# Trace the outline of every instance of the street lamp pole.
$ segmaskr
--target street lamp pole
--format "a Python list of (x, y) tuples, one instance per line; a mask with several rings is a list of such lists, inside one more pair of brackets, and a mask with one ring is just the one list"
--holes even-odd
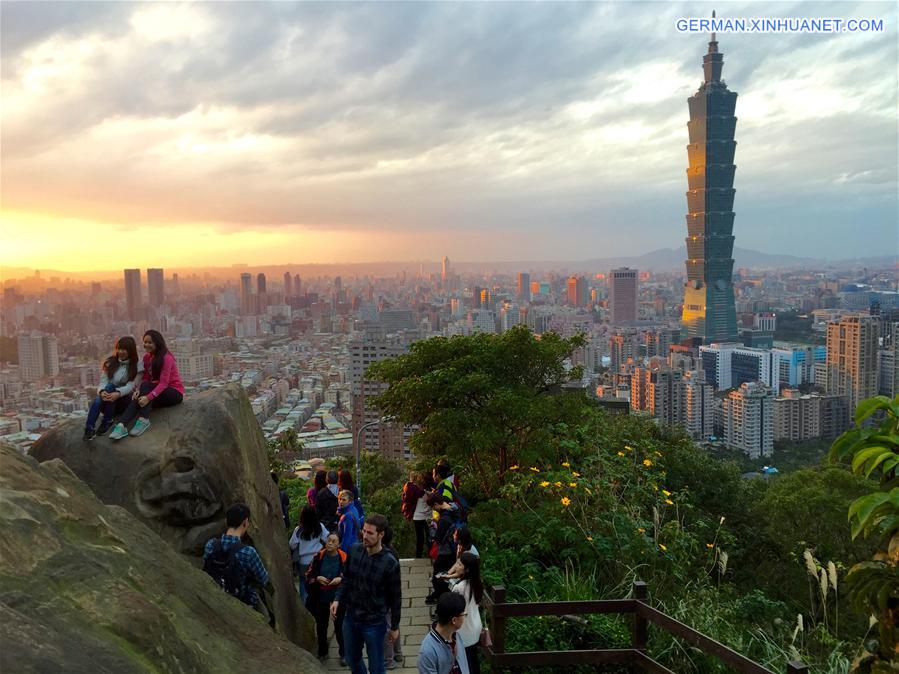
[(360, 460), (362, 445), (362, 434), (366, 429), (380, 424), (381, 419), (367, 423), (361, 426), (357, 433), (356, 440), (357, 438), (355, 455), (356, 473), (356, 483), (361, 499), (362, 482), (361, 477)]

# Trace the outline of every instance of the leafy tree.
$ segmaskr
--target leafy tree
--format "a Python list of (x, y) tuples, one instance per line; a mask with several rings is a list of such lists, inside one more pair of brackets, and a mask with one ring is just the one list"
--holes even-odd
[[(873, 536), (880, 546), (871, 560), (855, 564), (846, 576), (850, 600), (857, 610), (873, 617), (877, 621), (878, 637), (876, 644), (854, 663), (854, 671), (875, 673), (893, 671), (899, 651), (899, 544), (899, 395), (892, 400), (882, 395), (861, 402), (855, 410), (856, 427), (841, 435), (833, 444), (830, 455), (831, 461), (850, 460), (854, 474), (877, 478), (877, 489), (872, 493), (856, 499), (848, 509), (852, 538)], [(863, 425), (877, 412), (884, 418), (878, 425)]]
[(482, 334), (429, 339), (415, 343), (408, 354), (371, 365), (366, 376), (389, 383), (389, 388), (374, 401), (382, 412), (404, 423), (418, 425), (421, 429), (412, 437), (412, 446), (418, 456), (432, 458), (446, 455), (453, 464), (467, 466), (483, 493), (493, 496), (504, 482), (511, 466), (540, 459), (550, 442), (554, 425), (566, 421), (575, 423), (587, 403), (583, 395), (555, 395), (562, 384), (580, 376), (580, 369), (566, 370), (565, 361), (575, 349), (584, 345), (583, 336), (565, 339), (554, 333), (545, 333), (538, 339), (523, 325), (499, 335)]

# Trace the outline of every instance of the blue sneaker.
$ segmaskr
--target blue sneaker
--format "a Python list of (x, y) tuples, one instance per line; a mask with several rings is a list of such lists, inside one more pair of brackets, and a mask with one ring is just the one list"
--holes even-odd
[(144, 433), (151, 425), (149, 420), (139, 417), (133, 426), (129, 434), (133, 436), (138, 436)]
[(127, 428), (122, 423), (118, 423), (114, 428), (108, 437), (112, 440), (119, 440), (129, 435)]

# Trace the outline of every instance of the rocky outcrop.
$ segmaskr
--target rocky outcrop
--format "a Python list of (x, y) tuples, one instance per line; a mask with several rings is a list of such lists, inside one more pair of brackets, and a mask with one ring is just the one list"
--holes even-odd
[(205, 542), (225, 530), (224, 513), (235, 502), (247, 503), (252, 512), (249, 535), (270, 574), (276, 592), (266, 600), (274, 608), (277, 630), (299, 645), (311, 650), (314, 643), (314, 620), (302, 606), (293, 583), (285, 528), (275, 485), (270, 478), (265, 441), (243, 388), (236, 384), (187, 397), (180, 406), (156, 411), (151, 416), (152, 427), (143, 435), (114, 442), (103, 436), (83, 443), (81, 424), (73, 421), (47, 433), (31, 448), (30, 455), (40, 461), (60, 458), (105, 504), (121, 506), (143, 521), (177, 551), (191, 557), (198, 566)]
[(40, 464), (10, 448), (0, 449), (0, 671), (21, 673), (96, 672), (121, 674), (133, 672), (170, 672), (174, 673), (319, 672), (321, 667), (312, 655), (272, 631), (260, 614), (221, 591), (207, 575), (193, 566), (148, 527), (121, 507), (104, 505), (60, 460)]

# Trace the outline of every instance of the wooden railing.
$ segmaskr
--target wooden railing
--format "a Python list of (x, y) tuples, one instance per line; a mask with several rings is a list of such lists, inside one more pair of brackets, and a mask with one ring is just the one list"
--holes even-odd
[[(731, 649), (650, 606), (645, 601), (648, 597), (647, 585), (641, 580), (633, 583), (632, 597), (628, 599), (513, 603), (506, 603), (506, 589), (502, 586), (487, 587), (484, 604), (490, 627), (492, 647), (481, 647), (485, 657), (495, 669), (524, 667), (623, 664), (629, 665), (636, 671), (670, 674), (674, 673), (647, 655), (648, 629), (651, 623), (695, 646), (702, 652), (713, 656), (740, 674), (774, 674), (769, 670)], [(586, 614), (628, 614), (633, 615), (631, 648), (558, 651), (505, 652), (507, 618), (545, 616), (576, 616)], [(807, 665), (796, 662), (789, 662), (786, 669), (788, 674), (808, 673)]]

